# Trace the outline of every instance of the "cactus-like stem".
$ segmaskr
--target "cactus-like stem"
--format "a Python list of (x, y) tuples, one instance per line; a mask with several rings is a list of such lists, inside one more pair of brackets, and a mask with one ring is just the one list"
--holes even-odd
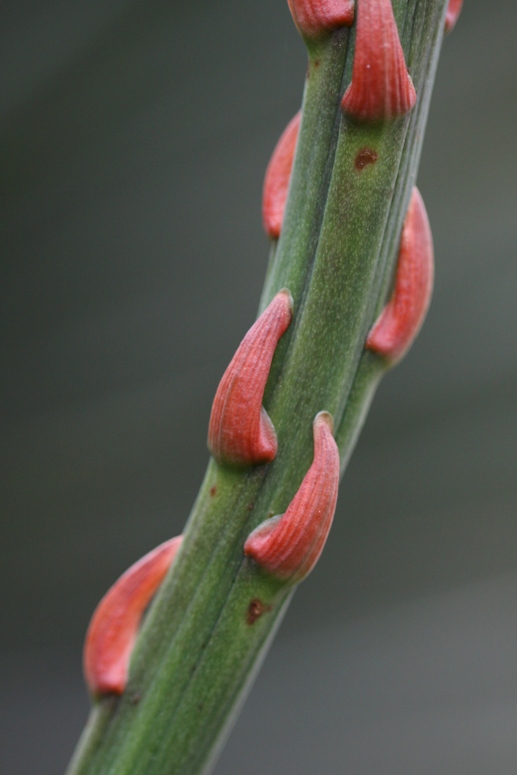
[[(447, 0), (356, 0), (355, 8), (346, 0), (290, 0), (290, 7), (309, 51), (309, 67), (285, 213), (281, 207), (281, 230), (267, 274), (259, 311), (264, 312), (283, 289), (289, 290), (289, 317), (271, 334), (274, 348), (264, 341), (272, 330), (261, 325), (244, 341), (220, 393), (210, 443), (218, 459), (212, 458), (185, 530), (181, 551), (149, 610), (132, 655), (127, 685), (121, 695), (99, 698), (68, 772), (72, 775), (195, 775), (209, 771), (298, 581), (317, 559), (332, 519), (336, 462), (329, 430), (321, 427), (321, 418), (331, 414), (343, 472), (380, 377), (410, 342), (407, 332), (418, 316), (395, 317), (401, 346), (391, 359), (367, 342), (372, 328), (401, 286), (395, 280), (403, 226), (414, 185), (433, 81), (445, 22)], [(377, 79), (385, 64), (388, 81), (374, 84), (374, 108), (364, 93), (370, 52), (360, 14), (369, 25), (388, 19), (387, 29), (368, 32), (386, 48), (383, 62), (375, 61)], [(278, 513), (289, 518), (271, 544), (285, 574), (268, 567), (268, 546), (250, 540), (256, 528)], [(276, 437), (274, 454), (240, 456), (242, 449), (254, 449), (264, 407)], [(250, 362), (261, 384), (238, 383)], [(289, 534), (302, 543), (300, 552), (283, 544)], [(328, 479), (320, 463), (320, 444), (332, 474)], [(240, 411), (246, 400), (251, 390), (252, 417)], [(316, 494), (309, 498), (307, 480)]]

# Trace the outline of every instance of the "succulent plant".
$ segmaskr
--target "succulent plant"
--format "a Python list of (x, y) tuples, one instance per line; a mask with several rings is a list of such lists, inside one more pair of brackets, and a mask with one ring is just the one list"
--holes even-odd
[[(436, 66), (444, 29), (454, 27), (462, 1), (426, 0), (288, 0), (294, 21), (308, 48), (309, 64), (302, 108), (281, 137), (266, 173), (262, 218), (271, 242), (271, 255), (257, 321), (243, 339), (216, 392), (207, 436), (211, 462), (182, 536), (165, 543), (137, 563), (112, 587), (94, 614), (85, 645), (85, 673), (94, 704), (90, 721), (68, 770), (69, 775), (191, 775), (209, 771), (298, 583), (306, 577), (320, 557), (332, 523), (339, 483), (381, 376), (406, 353), (421, 326), (429, 303), (433, 278), (433, 246), (428, 220), (415, 180)], [(142, 614), (159, 586), (143, 624)]]

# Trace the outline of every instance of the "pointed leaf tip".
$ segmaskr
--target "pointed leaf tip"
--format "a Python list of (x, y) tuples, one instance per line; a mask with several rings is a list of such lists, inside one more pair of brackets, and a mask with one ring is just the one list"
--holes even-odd
[(289, 326), (292, 318), (293, 302), (290, 292), (284, 289), (278, 293), (248, 332), (241, 343), (220, 382), (213, 403), (209, 426), (208, 447), (217, 461), (237, 465), (256, 465), (270, 462), (276, 457), (277, 447), (276, 433), (270, 419), (262, 405), (263, 397), (273, 358), (278, 342)]
[(341, 27), (352, 25), (354, 18), (354, 8), (355, 4), (353, 0), (288, 0), (289, 7), (294, 21), (301, 35), (309, 40), (320, 38)]
[(289, 123), (282, 134), (274, 150), (267, 168), (264, 182), (262, 208), (263, 220), (265, 231), (271, 239), (278, 239), (281, 231), (296, 146), (302, 112), (298, 112)]
[(85, 678), (91, 693), (95, 696), (107, 694), (122, 694), (126, 685), (131, 654), (143, 614), (164, 578), (175, 558), (182, 541), (182, 536), (178, 536), (163, 543), (147, 554), (128, 569), (107, 592), (98, 605), (89, 624), (84, 647), (83, 660)]
[(399, 361), (406, 353), (417, 335), (424, 320), (431, 298), (434, 274), (434, 257), (432, 235), (424, 203), (418, 189), (414, 187), (402, 232), (394, 291), (392, 297), (385, 307), (367, 338), (366, 347), (378, 353), (392, 363)]
[(452, 31), (456, 24), (460, 15), (462, 8), (463, 0), (449, 0), (445, 20), (445, 32), (446, 34)]
[(376, 121), (392, 119), (407, 114), (416, 104), (416, 93), (407, 69), (392, 6), (391, 0), (357, 0), (357, 27), (352, 80), (342, 99), (342, 108), (347, 114), (360, 121)]
[(313, 421), (314, 459), (296, 494), (284, 514), (265, 521), (250, 534), (244, 546), (244, 553), (270, 574), (286, 582), (297, 583), (304, 579), (314, 567), (322, 551), (331, 527), (336, 506), (339, 481), (339, 453), (332, 431), (332, 416), (327, 412), (320, 412)]

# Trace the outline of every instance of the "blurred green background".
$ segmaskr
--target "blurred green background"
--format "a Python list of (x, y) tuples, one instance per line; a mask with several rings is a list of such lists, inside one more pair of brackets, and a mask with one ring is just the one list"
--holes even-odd
[[(212, 396), (225, 366), (255, 314), (269, 250), (259, 214), (264, 169), (279, 134), (300, 104), (306, 59), (284, 0), (158, 0), (4, 1), (1, 6), (0, 190), (1, 204), (1, 480), (0, 771), (9, 775), (61, 773), (85, 721), (88, 704), (81, 677), (80, 652), (90, 613), (106, 589), (127, 566), (155, 544), (181, 531), (207, 463), (206, 430)], [(277, 640), (219, 764), (216, 773), (391, 775), (513, 775), (517, 770), (517, 158), (517, 5), (468, 0), (456, 30), (444, 43), (419, 177), (435, 237), (436, 288), (427, 322), (413, 351), (382, 385), (343, 484), (334, 527), (320, 564), (297, 594)]]

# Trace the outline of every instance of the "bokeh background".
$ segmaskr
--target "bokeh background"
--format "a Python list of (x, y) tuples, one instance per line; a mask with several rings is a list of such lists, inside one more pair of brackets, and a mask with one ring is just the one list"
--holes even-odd
[[(221, 373), (255, 314), (269, 250), (259, 217), (263, 172), (278, 135), (300, 104), (306, 61), (284, 0), (87, 0), (4, 0), (0, 6), (1, 76), (0, 118), (1, 278), (1, 482), (0, 771), (6, 775), (49, 775), (63, 770), (86, 718), (88, 703), (79, 665), (82, 640), (92, 609), (113, 580), (142, 553), (182, 529), (207, 463), (205, 436), (211, 400)], [(218, 775), (309, 774), (513, 775), (517, 770), (517, 92), (516, 3), (467, 0), (458, 26), (443, 48), (419, 177), (433, 227), (436, 251), (436, 288), (427, 323), (413, 351), (382, 385), (343, 484), (333, 532), (318, 568), (298, 591), (282, 629), (217, 768)]]

